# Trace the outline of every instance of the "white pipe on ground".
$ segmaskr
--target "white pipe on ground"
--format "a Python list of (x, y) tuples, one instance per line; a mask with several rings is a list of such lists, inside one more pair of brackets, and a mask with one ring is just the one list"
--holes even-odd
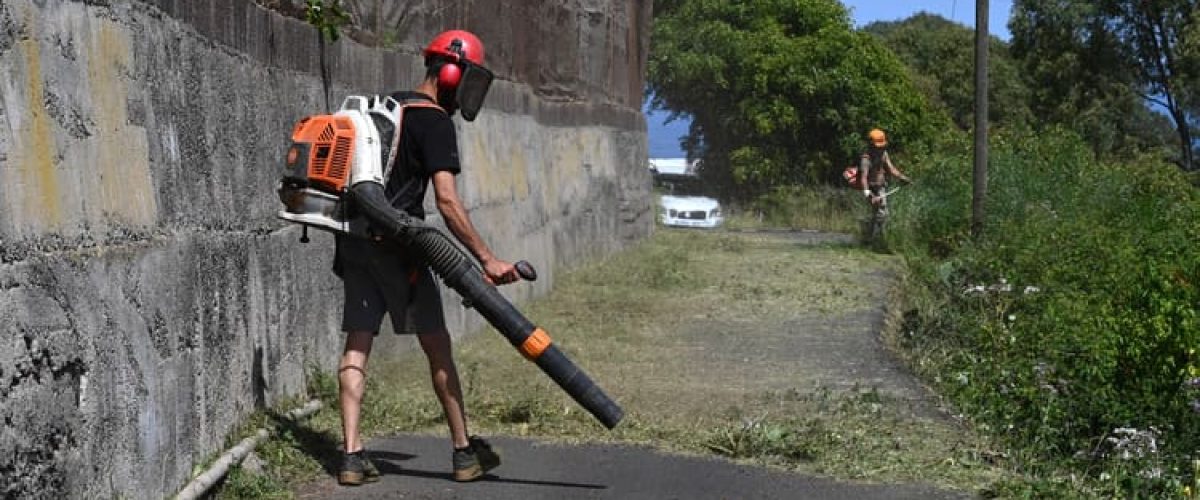
[[(244, 439), (221, 455), (207, 470), (197, 476), (175, 496), (173, 500), (194, 500), (199, 498), (203, 495), (226, 475), (232, 466), (239, 463), (259, 444), (270, 436), (271, 432), (264, 428), (259, 428), (253, 435)], [(284, 417), (293, 421), (305, 418), (316, 412), (321, 406), (321, 402), (317, 400), (311, 400), (303, 406), (287, 412)]]

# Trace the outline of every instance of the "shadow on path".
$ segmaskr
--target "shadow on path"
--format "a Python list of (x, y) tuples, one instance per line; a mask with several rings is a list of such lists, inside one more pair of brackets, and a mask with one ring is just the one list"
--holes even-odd
[(368, 451), (383, 474), (379, 482), (358, 487), (339, 487), (331, 476), (298, 492), (298, 498), (336, 498), (355, 499), (411, 498), (433, 499), (482, 498), (500, 500), (549, 499), (651, 499), (674, 498), (703, 499), (749, 498), (762, 499), (828, 498), (883, 499), (932, 499), (963, 498), (962, 493), (935, 489), (920, 485), (881, 485), (843, 482), (743, 465), (719, 459), (666, 454), (642, 447), (619, 445), (587, 445), (569, 446), (523, 439), (497, 438), (492, 440), (504, 458), (504, 463), (481, 480), (468, 483), (453, 482), (446, 439), (440, 437), (403, 435), (369, 442)]

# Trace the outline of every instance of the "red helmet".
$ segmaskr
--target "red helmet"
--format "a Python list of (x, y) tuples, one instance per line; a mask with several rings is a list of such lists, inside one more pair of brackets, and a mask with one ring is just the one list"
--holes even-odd
[(461, 107), (464, 119), (471, 121), (478, 112), (494, 77), (493, 73), (484, 67), (484, 47), (479, 38), (472, 33), (462, 30), (450, 30), (438, 34), (423, 51), (426, 61), (426, 65), (437, 72), (437, 83), (439, 94), (446, 93), (453, 98), (444, 99), (439, 95), (439, 102), (452, 114), (455, 107)]
[(456, 62), (463, 58), (474, 64), (483, 65), (484, 59), (484, 48), (482, 43), (475, 34), (462, 30), (450, 30), (441, 33), (435, 37), (423, 51), (425, 57), (440, 56), (446, 57)]
[[(450, 30), (438, 34), (423, 51), (425, 58), (440, 57), (455, 63), (465, 61), (482, 67), (484, 60), (484, 46), (477, 36), (467, 31), (461, 30)], [(446, 64), (439, 74), (439, 83), (443, 86), (453, 88), (457, 85), (462, 69), (455, 64)]]

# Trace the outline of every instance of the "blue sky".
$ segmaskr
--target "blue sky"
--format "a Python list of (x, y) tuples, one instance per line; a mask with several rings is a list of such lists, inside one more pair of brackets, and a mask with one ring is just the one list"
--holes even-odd
[[(860, 27), (875, 21), (890, 21), (904, 19), (920, 11), (936, 14), (971, 27), (975, 25), (975, 0), (841, 0), (850, 9), (856, 25)], [(685, 155), (678, 146), (679, 138), (686, 134), (688, 126), (685, 120), (677, 120), (669, 124), (664, 124), (667, 115), (647, 112), (650, 158), (681, 157)], [(989, 0), (989, 31), (994, 35), (1006, 40), (1010, 38), (1007, 25), (1012, 4), (1012, 0)]]
[[(924, 11), (941, 16), (967, 26), (973, 27), (975, 23), (975, 0), (927, 0), (905, 1), (873, 0), (842, 0), (843, 4), (850, 8), (856, 24), (860, 27), (875, 21), (890, 21), (904, 19), (920, 11)], [(989, 0), (989, 31), (994, 35), (1006, 40), (1010, 37), (1007, 27), (1012, 0)]]

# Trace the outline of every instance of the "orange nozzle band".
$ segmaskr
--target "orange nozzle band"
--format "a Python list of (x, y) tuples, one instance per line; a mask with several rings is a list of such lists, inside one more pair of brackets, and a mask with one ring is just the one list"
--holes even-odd
[(517, 349), (528, 359), (532, 361), (538, 358), (551, 344), (551, 340), (547, 333), (542, 328), (536, 328)]

